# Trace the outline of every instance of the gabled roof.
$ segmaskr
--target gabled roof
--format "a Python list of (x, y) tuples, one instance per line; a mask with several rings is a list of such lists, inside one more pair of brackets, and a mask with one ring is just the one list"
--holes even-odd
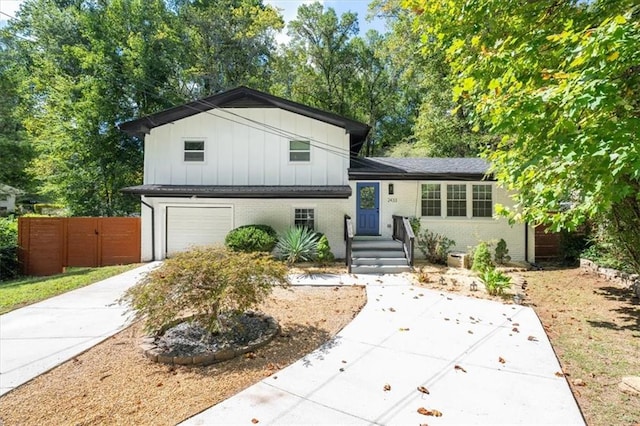
[(403, 158), (370, 157), (366, 158), (352, 158), (349, 173), (349, 180), (376, 179), (415, 180), (472, 180), (493, 179), (492, 175), (487, 175), (489, 168), (489, 163), (481, 158)]
[(1, 184), (0, 182), (0, 194), (21, 195), (25, 193), (24, 191), (10, 186), (9, 185)]
[(217, 108), (278, 108), (295, 113), (343, 128), (350, 136), (351, 152), (355, 154), (360, 150), (370, 129), (368, 125), (331, 113), (307, 106), (246, 87), (242, 86), (237, 88), (178, 106), (128, 122), (123, 123), (118, 126), (121, 130), (133, 136), (143, 137), (153, 128)]

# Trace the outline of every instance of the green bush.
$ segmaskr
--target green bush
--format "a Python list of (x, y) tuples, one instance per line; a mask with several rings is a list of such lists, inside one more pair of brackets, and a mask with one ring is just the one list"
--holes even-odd
[(409, 222), (413, 232), (415, 236), (418, 236), (421, 228), (421, 221), (419, 217), (409, 217)]
[(511, 281), (510, 277), (499, 271), (493, 268), (488, 268), (483, 271), (479, 274), (479, 278), (484, 285), (487, 291), (491, 295), (502, 295), (506, 289), (509, 289), (511, 285)]
[(228, 233), (225, 239), (225, 246), (232, 250), (243, 252), (271, 252), (274, 248), (277, 242), (277, 235), (274, 229), (267, 225), (246, 225), (234, 229)]
[(213, 247), (199, 247), (177, 254), (152, 271), (138, 284), (127, 291), (123, 297), (123, 301), (129, 302), (137, 317), (144, 319), (146, 331), (157, 333), (181, 318), (186, 314), (193, 315), (193, 321), (211, 332), (225, 331), (224, 316), (239, 314), (263, 301), (270, 293), (274, 285), (288, 285), (286, 265), (263, 253), (233, 252), (225, 248)]
[(489, 246), (486, 242), (482, 241), (475, 247), (473, 253), (473, 257), (472, 270), (482, 273), (488, 270), (493, 270), (494, 266), (491, 259), (491, 254), (489, 250)]
[(316, 260), (321, 264), (325, 264), (334, 260), (334, 256), (332, 252), (327, 238), (325, 235), (321, 235), (318, 241), (317, 246)]
[(313, 261), (317, 255), (318, 235), (312, 230), (306, 227), (294, 227), (289, 229), (279, 238), (276, 248), (280, 256), (290, 265), (297, 262), (304, 261)]
[(417, 236), (417, 244), (418, 248), (429, 262), (439, 264), (447, 264), (447, 256), (451, 248), (456, 245), (455, 241), (441, 235), (428, 230), (426, 230)]
[(18, 220), (12, 216), (0, 217), (0, 281), (11, 279), (19, 275), (20, 271), (20, 266), (18, 258)]
[(506, 241), (501, 238), (497, 244), (495, 249), (495, 253), (494, 257), (496, 264), (504, 264), (510, 262), (511, 258), (509, 254), (509, 250), (508, 250)]

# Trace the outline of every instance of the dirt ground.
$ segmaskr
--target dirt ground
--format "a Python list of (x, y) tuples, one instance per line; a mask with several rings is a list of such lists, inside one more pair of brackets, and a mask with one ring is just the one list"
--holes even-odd
[(84, 353), (0, 398), (0, 425), (78, 425), (101, 424), (144, 425), (174, 425), (223, 400), (294, 362), (315, 349), (334, 335), (353, 319), (367, 301), (364, 287), (292, 287), (288, 289), (276, 289), (268, 301), (258, 309), (275, 317), (282, 327), (281, 335), (264, 348), (230, 361), (206, 367), (177, 367), (154, 363), (144, 357), (137, 343), (141, 333), (140, 323), (135, 324)]
[(550, 268), (540, 271), (533, 271), (523, 274), (527, 282), (527, 302), (533, 307), (540, 318), (555, 350), (575, 396), (589, 425), (629, 425), (640, 426), (640, 396), (627, 395), (617, 387), (624, 376), (640, 376), (640, 302), (632, 297), (632, 293), (621, 285), (577, 268)]

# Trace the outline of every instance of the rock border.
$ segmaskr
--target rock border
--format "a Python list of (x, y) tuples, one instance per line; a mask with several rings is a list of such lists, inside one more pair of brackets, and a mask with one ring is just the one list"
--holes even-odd
[(636, 274), (630, 274), (614, 269), (601, 267), (591, 260), (580, 258), (580, 268), (584, 270), (605, 278), (629, 289), (636, 298), (640, 298), (640, 275)]
[(139, 345), (145, 356), (152, 361), (171, 365), (198, 366), (205, 366), (220, 362), (227, 361), (244, 354), (264, 346), (273, 340), (280, 333), (280, 327), (277, 321), (271, 316), (261, 313), (249, 311), (244, 314), (261, 318), (267, 322), (267, 330), (263, 335), (245, 345), (241, 345), (223, 348), (213, 351), (204, 352), (191, 356), (170, 356), (156, 344), (157, 338), (152, 336), (146, 336), (142, 338)]

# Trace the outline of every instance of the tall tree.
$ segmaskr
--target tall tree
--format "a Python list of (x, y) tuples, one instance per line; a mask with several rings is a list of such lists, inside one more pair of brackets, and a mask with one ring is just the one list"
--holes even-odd
[(163, 96), (171, 79), (175, 80), (174, 62), (171, 55), (178, 51), (179, 39), (173, 35), (168, 22), (171, 18), (162, 0), (115, 0), (108, 2), (29, 0), (24, 3), (17, 20), (9, 29), (19, 36), (21, 53), (25, 58), (27, 78), (23, 81), (22, 93), (29, 108), (24, 117), (26, 128), (33, 137), (37, 156), (32, 170), (41, 183), (41, 190), (67, 206), (74, 215), (116, 215), (135, 210), (137, 203), (121, 194), (120, 188), (140, 182), (142, 173), (142, 149), (140, 142), (119, 132), (115, 124), (129, 118), (168, 106), (171, 102)]
[[(446, 2), (430, 2), (422, 0), (405, 0), (404, 5), (416, 15), (416, 28), (423, 34), (425, 53), (435, 48), (444, 49), (454, 77), (454, 94), (472, 113), (469, 118), (478, 126), (487, 126), (503, 138), (484, 154), (491, 160), (498, 178), (507, 188), (515, 190), (516, 207), (508, 213), (512, 218), (537, 223), (551, 223), (555, 229), (573, 229), (587, 218), (604, 218), (614, 229), (621, 249), (635, 269), (640, 271), (640, 72), (640, 10), (634, 0), (579, 2), (540, 1), (515, 3), (504, 0), (453, 0)], [(571, 202), (572, 208), (564, 208), (565, 202)]]
[(201, 97), (242, 85), (247, 85), (260, 89), (266, 89), (269, 85), (269, 65), (272, 53), (275, 49), (274, 37), (276, 32), (283, 28), (284, 23), (278, 11), (270, 5), (265, 5), (262, 0), (196, 0), (192, 2), (180, 2), (178, 9), (179, 17), (183, 21), (184, 39), (187, 54), (185, 59), (188, 67), (185, 71), (184, 80), (188, 82), (191, 89), (190, 97)]

